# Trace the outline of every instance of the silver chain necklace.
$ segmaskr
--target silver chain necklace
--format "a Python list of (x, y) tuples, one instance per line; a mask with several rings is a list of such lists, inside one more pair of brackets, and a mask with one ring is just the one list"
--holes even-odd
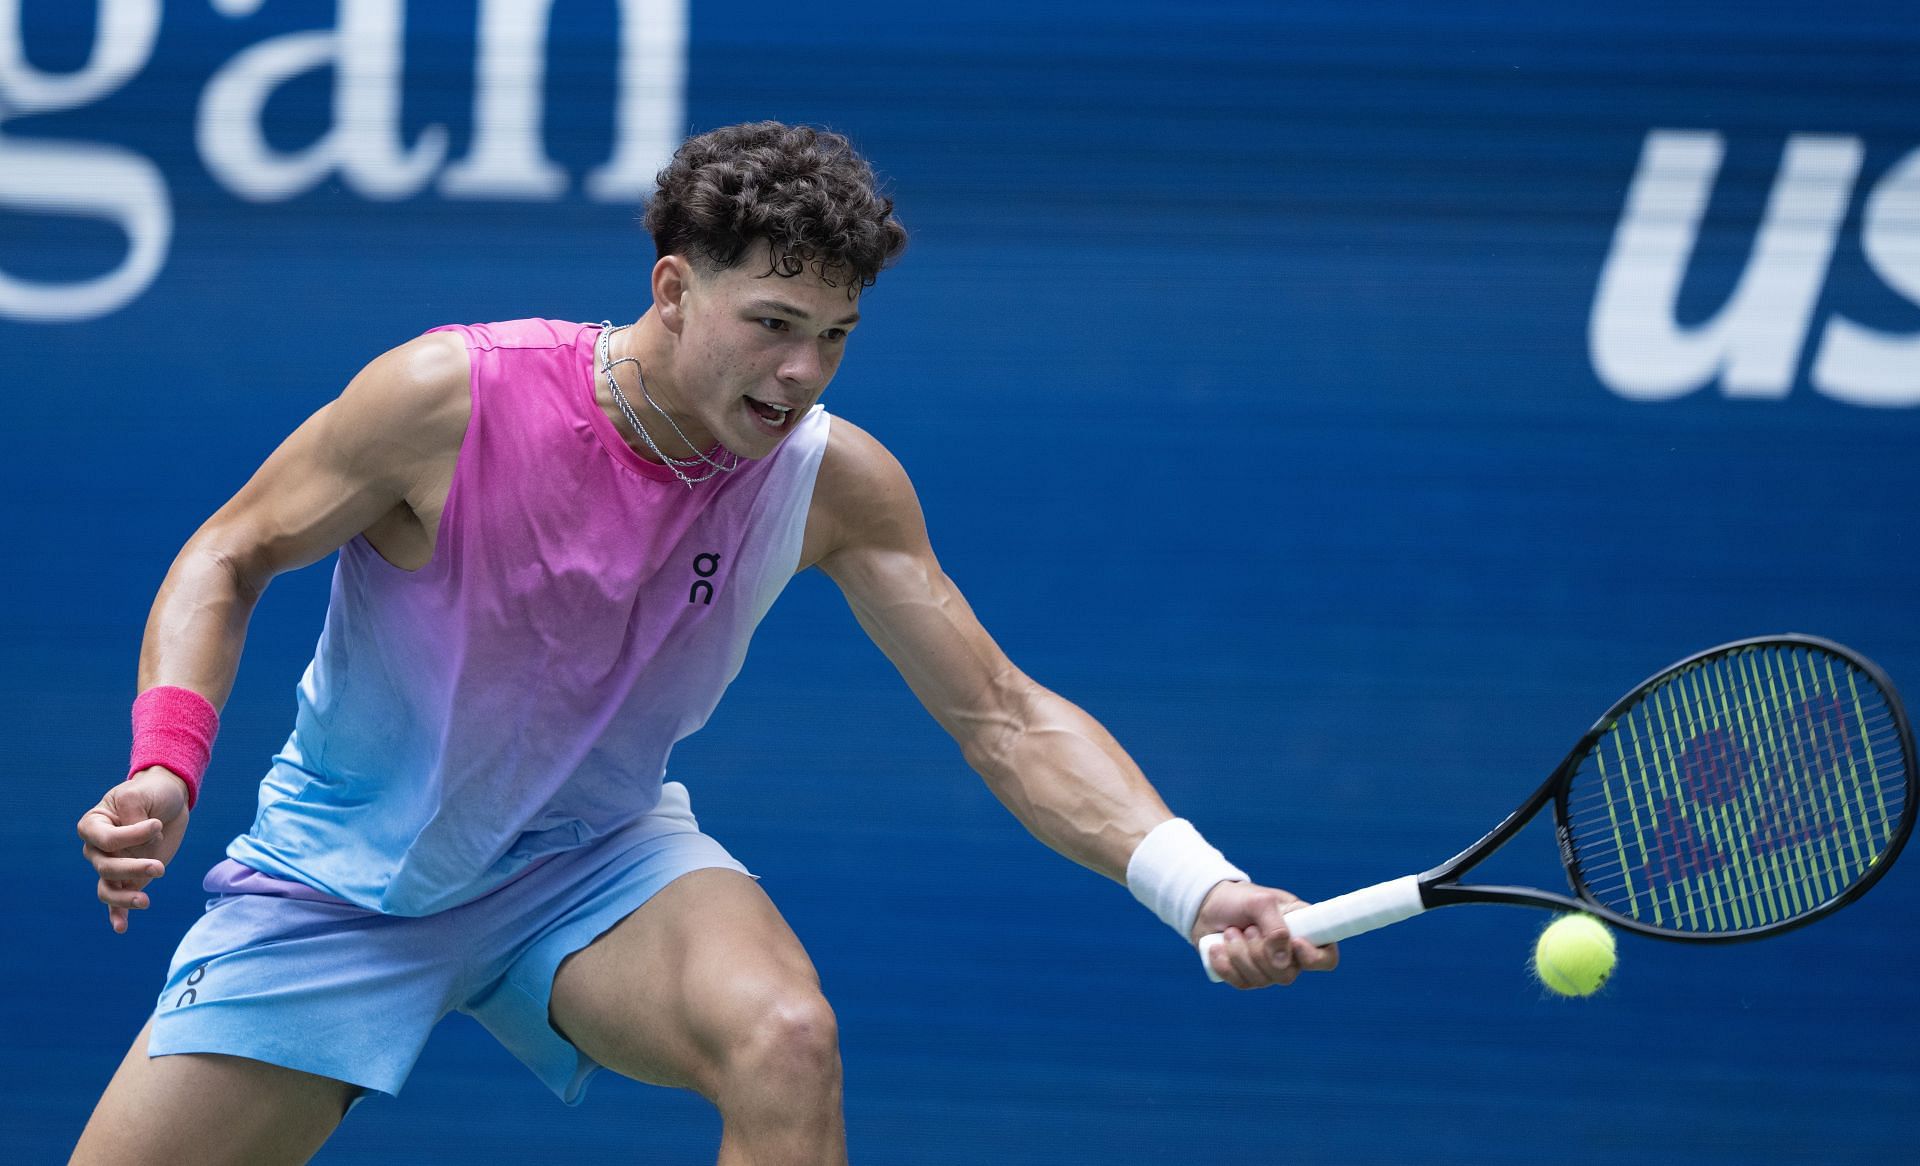
[[(722, 473), (731, 473), (739, 467), (742, 459), (716, 444), (713, 451), (701, 453), (674, 420), (651, 396), (646, 387), (643, 371), (637, 359), (628, 356), (616, 361), (610, 359), (611, 334), (631, 326), (612, 327), (609, 321), (602, 321), (598, 355), (600, 367), (616, 405), (650, 451), (657, 457), (689, 488)], [(617, 381), (613, 371), (618, 364), (631, 364), (635, 366), (636, 378), (644, 401), (667, 422), (681, 442), (695, 452), (692, 458), (678, 458), (665, 454), (642, 423)], [(706, 466), (706, 471), (695, 476), (686, 473), (687, 467)], [(715, 451), (723, 452), (727, 460), (718, 460), (710, 455)]]

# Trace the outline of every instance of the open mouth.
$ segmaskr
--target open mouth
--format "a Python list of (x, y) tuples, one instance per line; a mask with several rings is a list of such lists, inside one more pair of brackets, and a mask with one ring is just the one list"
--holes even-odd
[(750, 409), (761, 422), (770, 428), (782, 431), (795, 412), (794, 407), (773, 404), (750, 397), (744, 397), (745, 401)]

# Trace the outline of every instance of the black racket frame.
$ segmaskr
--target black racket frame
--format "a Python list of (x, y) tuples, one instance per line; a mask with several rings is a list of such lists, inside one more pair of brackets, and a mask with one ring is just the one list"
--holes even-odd
[[(1421, 899), (1427, 908), (1470, 903), (1500, 903), (1584, 912), (1622, 930), (1664, 940), (1695, 943), (1733, 943), (1779, 934), (1815, 921), (1858, 899), (1887, 873), (1913, 830), (1917, 809), (1914, 741), (1911, 726), (1899, 697), (1887, 674), (1872, 661), (1837, 642), (1807, 634), (1785, 633), (1736, 640), (1697, 652), (1658, 671), (1621, 697), (1591, 727), (1544, 783), (1499, 825), (1458, 855), (1417, 877)], [(1597, 902), (1585, 883), (1573, 843), (1568, 801), (1572, 778), (1590, 752), (1613, 727), (1618, 717), (1653, 687), (1682, 670), (1713, 657), (1761, 646), (1801, 646), (1839, 657), (1868, 676), (1882, 690), (1902, 748), (1907, 790), (1900, 817), (1886, 850), (1864, 876), (1834, 898), (1792, 918), (1749, 928), (1712, 932), (1689, 932), (1666, 928), (1623, 915)], [(1572, 896), (1521, 886), (1459, 884), (1448, 880), (1465, 873), (1512, 838), (1549, 802), (1554, 803), (1556, 837)]]

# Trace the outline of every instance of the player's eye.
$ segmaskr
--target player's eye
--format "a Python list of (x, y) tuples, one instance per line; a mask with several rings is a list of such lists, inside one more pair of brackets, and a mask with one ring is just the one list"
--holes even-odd
[(842, 341), (848, 336), (848, 330), (841, 328), (832, 328), (825, 331), (822, 335), (824, 339), (831, 343), (837, 343)]
[(787, 327), (787, 321), (776, 318), (760, 318), (757, 322), (765, 329), (775, 332), (785, 331)]

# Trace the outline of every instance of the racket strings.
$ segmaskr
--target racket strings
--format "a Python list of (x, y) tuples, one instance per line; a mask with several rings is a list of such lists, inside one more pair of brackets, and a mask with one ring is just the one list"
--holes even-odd
[(1845, 659), (1802, 645), (1758, 645), (1699, 660), (1654, 684), (1607, 728), (1573, 777), (1568, 793), (1568, 841), (1586, 887), (1602, 905), (1655, 926), (1687, 932), (1723, 932), (1772, 925), (1818, 910), (1860, 882), (1887, 851), (1906, 810), (1908, 775), (1898, 718), (1873, 680)]

